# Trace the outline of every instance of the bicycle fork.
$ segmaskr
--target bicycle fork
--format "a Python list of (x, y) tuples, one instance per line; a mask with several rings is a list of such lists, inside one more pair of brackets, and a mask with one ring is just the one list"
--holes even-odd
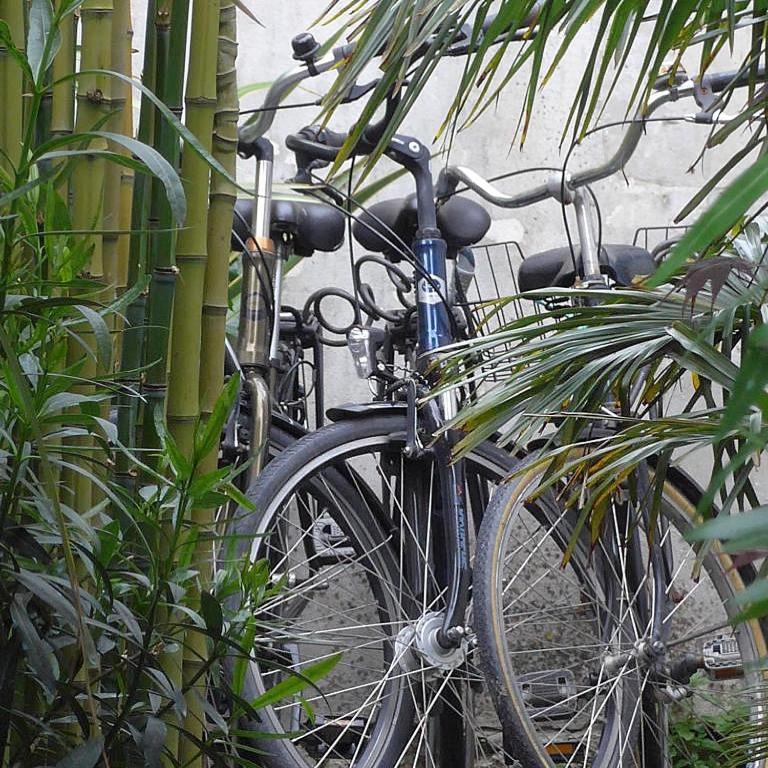
[[(446, 591), (445, 610), (437, 640), (444, 649), (455, 648), (462, 643), (465, 633), (464, 625), (471, 578), (469, 559), (468, 518), (465, 494), (465, 474), (463, 461), (453, 461), (452, 450), (456, 440), (455, 433), (441, 429), (456, 413), (456, 401), (453, 393), (446, 393), (437, 400), (430, 400), (425, 407), (426, 422), (430, 433), (436, 436), (432, 448), (438, 471), (440, 500), (438, 515), (443, 535), (443, 551), (438, 561), (442, 564), (439, 587)], [(428, 230), (412, 244), (419, 269), (417, 284), (417, 302), (420, 355), (428, 366), (431, 361), (431, 352), (453, 340), (446, 303), (447, 296), (446, 243)]]

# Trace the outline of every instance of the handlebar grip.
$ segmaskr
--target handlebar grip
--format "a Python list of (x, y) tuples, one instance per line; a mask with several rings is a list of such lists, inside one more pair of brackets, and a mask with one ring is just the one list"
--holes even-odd
[(765, 67), (759, 67), (756, 73), (749, 69), (709, 74), (705, 74), (702, 80), (702, 85), (710, 90), (714, 93), (718, 93), (723, 91), (730, 87), (743, 87), (747, 85), (751, 82), (765, 82), (766, 78), (766, 72)]
[(254, 140), (246, 140), (238, 136), (237, 152), (241, 158), (246, 159), (254, 157), (258, 160), (273, 162), (274, 151), (272, 143), (264, 137), (260, 137)]
[(288, 135), (286, 139), (286, 146), (296, 154), (299, 165), (302, 165), (303, 161), (320, 160), (328, 162), (333, 162), (338, 155), (340, 145), (338, 146), (327, 146), (300, 133)]

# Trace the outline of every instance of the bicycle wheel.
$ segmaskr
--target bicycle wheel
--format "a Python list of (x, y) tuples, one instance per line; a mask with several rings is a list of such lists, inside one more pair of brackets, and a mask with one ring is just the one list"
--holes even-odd
[[(695, 748), (705, 752), (723, 736), (724, 723), (738, 724), (764, 716), (764, 679), (754, 664), (767, 651), (760, 623), (753, 621), (733, 629), (728, 625), (736, 610), (732, 599), (755, 574), (750, 565), (735, 569), (727, 555), (713, 549), (700, 562), (683, 537), (695, 521), (696, 499), (690, 484), (665, 483), (660, 521), (651, 547), (647, 532), (627, 504), (609, 505), (602, 538), (592, 551), (578, 543), (564, 567), (563, 558), (577, 520), (577, 510), (564, 508), (556, 490), (535, 494), (542, 480), (542, 469), (532, 468), (498, 491), (488, 508), (478, 539), (475, 578), (475, 617), (482, 662), (504, 726), (509, 751), (527, 768), (558, 765), (654, 767), (720, 764), (700, 761), (702, 754), (685, 754)], [(765, 766), (745, 756), (743, 765)], [(536, 644), (526, 636), (535, 627)]]
[[(404, 457), (406, 417), (394, 414), (347, 421), (328, 426), (295, 443), (269, 464), (248, 494), (259, 513), (240, 513), (232, 528), (240, 543), (236, 557), (268, 561), (274, 579), (288, 586), (258, 608), (257, 619), (264, 630), (245, 678), (243, 697), (251, 701), (287, 677), (286, 670), (308, 673), (319, 663), (339, 652), (340, 660), (329, 674), (290, 698), (261, 709), (259, 721), (247, 723), (260, 759), (270, 766), (454, 766), (503, 764), (500, 727), (491, 700), (482, 694), (482, 679), (475, 665), (471, 631), (460, 648), (449, 653), (439, 649), (433, 635), (440, 622), (443, 594), (435, 583), (432, 532), (436, 522), (437, 469), (429, 459), (411, 460)], [(492, 487), (511, 472), (512, 462), (507, 454), (487, 444), (474, 453), (467, 462), (467, 498), (476, 513), (485, 507)], [(266, 733), (290, 738), (259, 738)]]

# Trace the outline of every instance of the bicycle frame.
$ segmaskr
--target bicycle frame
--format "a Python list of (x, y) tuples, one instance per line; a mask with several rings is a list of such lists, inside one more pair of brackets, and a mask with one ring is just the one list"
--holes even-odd
[[(410, 171), (416, 183), (418, 230), (412, 246), (416, 268), (417, 342), (421, 366), (428, 375), (433, 351), (455, 339), (447, 304), (447, 246), (437, 227), (432, 175), (429, 167), (430, 156), (428, 150), (417, 140), (410, 137), (395, 136), (387, 152), (388, 156)], [(430, 435), (436, 435), (432, 448), (437, 462), (441, 504), (437, 507), (443, 535), (445, 570), (441, 575), (441, 587), (447, 591), (445, 616), (438, 642), (448, 649), (462, 642), (471, 575), (469, 560), (468, 519), (465, 497), (465, 475), (463, 461), (453, 462), (452, 451), (456, 435), (441, 428), (456, 414), (457, 404), (453, 392), (441, 397), (438, 404), (432, 401), (422, 410)]]

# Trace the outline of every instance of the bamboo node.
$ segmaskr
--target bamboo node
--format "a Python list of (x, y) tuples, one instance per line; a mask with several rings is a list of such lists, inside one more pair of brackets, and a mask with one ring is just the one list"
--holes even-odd
[(97, 89), (87, 91), (86, 95), (89, 101), (95, 104), (102, 104), (104, 101), (104, 96), (102, 90), (97, 88)]

